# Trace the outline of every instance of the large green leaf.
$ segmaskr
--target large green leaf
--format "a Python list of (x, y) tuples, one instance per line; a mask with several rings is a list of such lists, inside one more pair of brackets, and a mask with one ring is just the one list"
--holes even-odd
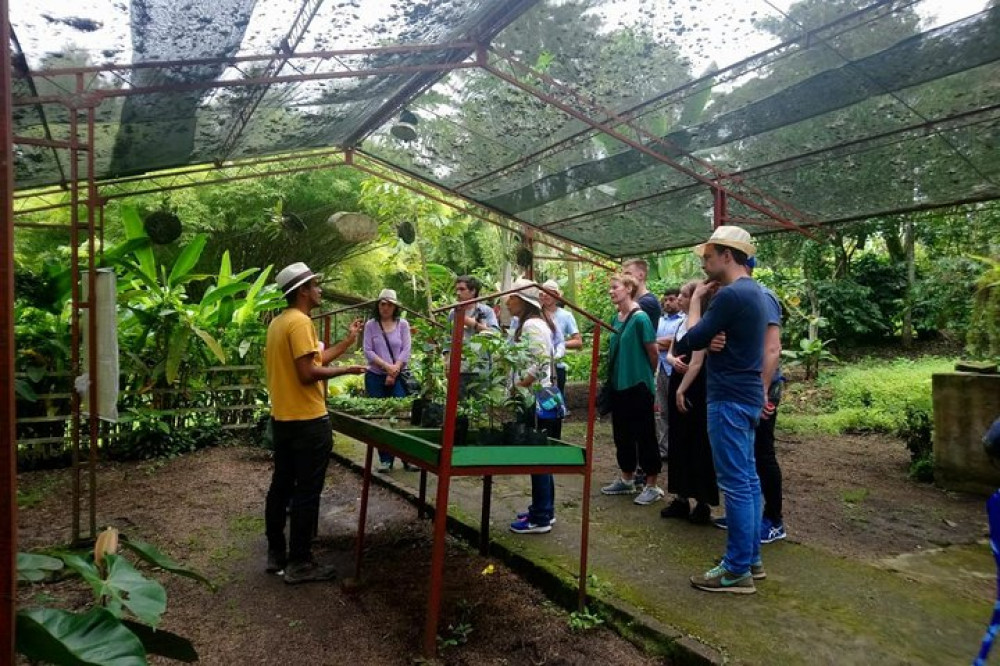
[(200, 258), (207, 241), (207, 235), (203, 234), (199, 234), (189, 242), (174, 263), (167, 280), (168, 286), (174, 286), (183, 282), (189, 275), (191, 271), (195, 266)]
[(104, 582), (103, 596), (108, 600), (108, 610), (120, 616), (122, 606), (126, 608), (139, 620), (155, 628), (166, 609), (166, 591), (158, 581), (146, 577), (140, 572), (126, 559), (118, 555), (109, 554), (105, 555), (108, 574)]
[(20, 581), (36, 582), (45, 579), (51, 572), (61, 570), (64, 566), (63, 561), (57, 558), (40, 554), (18, 552), (16, 564), (18, 579)]
[[(200, 304), (202, 308), (209, 306), (227, 296), (232, 296), (250, 287), (250, 284), (245, 282), (232, 282), (224, 286), (220, 286), (216, 288), (210, 288), (205, 294)], [(224, 324), (229, 322), (219, 322)]]
[(181, 323), (173, 327), (168, 340), (165, 375), (168, 383), (172, 384), (177, 380), (190, 338), (191, 330)]
[(14, 386), (16, 394), (23, 399), (32, 402), (36, 402), (38, 398), (37, 394), (28, 382), (23, 379), (18, 378), (14, 380)]
[(148, 663), (145, 650), (138, 638), (111, 613), (103, 608), (95, 608), (85, 613), (77, 614), (62, 610), (44, 608), (18, 611), (16, 619), (16, 650), (30, 660), (63, 666), (144, 666)]
[(200, 582), (214, 590), (214, 584), (203, 575), (176, 562), (157, 548), (143, 541), (122, 535), (120, 542), (121, 546), (127, 548), (148, 563), (177, 575), (190, 578)]
[(194, 333), (201, 338), (220, 362), (220, 363), (226, 364), (226, 354), (220, 343), (212, 336), (207, 332), (198, 328), (194, 328)]
[[(142, 220), (134, 206), (123, 205), (121, 209), (122, 220), (127, 240), (148, 238)], [(156, 263), (151, 244), (147, 243), (143, 246), (137, 247), (132, 253), (137, 259), (141, 272), (151, 280), (156, 282)]]
[(198, 655), (191, 641), (183, 637), (163, 629), (153, 629), (140, 623), (126, 619), (121, 621), (140, 641), (149, 655), (158, 655), (186, 663), (193, 663), (198, 661)]
[(232, 281), (232, 276), (231, 261), (229, 252), (227, 249), (223, 254), (220, 265), (220, 268), (217, 281), (217, 285), (221, 287), (225, 286)]

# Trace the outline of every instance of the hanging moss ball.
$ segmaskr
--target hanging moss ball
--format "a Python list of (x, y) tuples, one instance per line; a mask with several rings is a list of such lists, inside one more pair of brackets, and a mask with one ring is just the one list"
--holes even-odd
[(531, 266), (533, 258), (533, 253), (527, 246), (521, 246), (517, 249), (516, 256), (516, 262), (519, 267), (527, 268)]
[(182, 227), (181, 222), (175, 213), (167, 211), (156, 211), (147, 215), (144, 220), (144, 228), (151, 241), (156, 244), (163, 245), (169, 244), (177, 240), (181, 233)]
[(336, 230), (344, 241), (356, 243), (367, 242), (375, 239), (378, 234), (378, 223), (370, 217), (361, 213), (349, 212), (338, 212), (328, 218), (327, 223)]
[(415, 228), (411, 221), (403, 221), (398, 225), (397, 230), (398, 237), (406, 244), (412, 244), (415, 239)]

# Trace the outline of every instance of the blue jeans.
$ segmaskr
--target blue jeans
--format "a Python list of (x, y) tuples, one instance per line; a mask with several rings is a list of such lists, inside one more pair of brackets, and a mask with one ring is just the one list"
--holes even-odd
[[(365, 389), (368, 397), (381, 398), (388, 398), (393, 397), (400, 398), (406, 396), (405, 387), (399, 380), (390, 387), (385, 384), (386, 375), (377, 374), (368, 369), (364, 374), (365, 382)], [(390, 464), (394, 462), (395, 457), (391, 454), (378, 452), (380, 462)]]
[[(536, 474), (531, 476), (532, 500), (528, 510), (528, 521), (533, 524), (540, 525), (549, 525), (554, 517), (555, 490), (554, 475), (550, 474)], [(550, 438), (559, 439), (561, 435), (562, 419), (537, 419), (537, 429), (544, 431)]]
[(761, 407), (733, 402), (708, 402), (708, 430), (719, 489), (723, 492), (727, 525), (727, 546), (723, 564), (728, 571), (736, 575), (749, 574), (751, 565), (760, 561), (760, 529), (762, 513), (762, 497), (754, 456), (754, 434)]

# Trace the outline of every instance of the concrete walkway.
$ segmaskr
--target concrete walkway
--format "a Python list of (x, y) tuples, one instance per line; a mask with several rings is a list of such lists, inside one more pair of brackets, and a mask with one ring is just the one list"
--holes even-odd
[[(692, 589), (687, 578), (708, 568), (724, 549), (724, 531), (659, 518), (660, 503), (650, 507), (635, 507), (630, 498), (600, 496), (599, 487), (606, 479), (593, 479), (590, 550), (590, 594), (637, 610), (639, 620), (653, 626), (665, 625), (690, 638), (680, 643), (708, 645), (706, 652), (713, 661), (754, 664), (969, 664), (976, 653), (991, 611), (995, 586), (994, 568), (988, 545), (960, 546), (902, 556), (874, 564), (838, 557), (818, 549), (789, 541), (763, 546), (767, 579), (759, 582), (756, 595), (709, 594)], [(516, 512), (525, 509), (531, 497), (527, 477), (496, 477), (494, 483), (491, 531), (495, 544), (568, 581), (576, 576), (579, 555), (581, 479), (557, 476), (557, 525), (549, 535), (513, 535), (506, 528)], [(448, 513), (471, 526), (479, 526), (481, 479), (454, 479)], [(364, 446), (338, 435), (335, 450), (341, 457), (363, 463)], [(392, 482), (416, 492), (419, 474), (398, 469), (391, 474)], [(429, 476), (428, 498), (433, 502), (435, 477)], [(611, 450), (598, 450), (597, 456), (612, 456)]]

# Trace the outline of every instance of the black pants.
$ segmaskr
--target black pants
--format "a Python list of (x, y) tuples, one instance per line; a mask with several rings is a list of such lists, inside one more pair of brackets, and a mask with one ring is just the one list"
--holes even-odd
[(561, 393), (565, 396), (565, 388), (567, 376), (567, 367), (562, 367), (556, 366), (556, 383), (558, 388)]
[(658, 475), (662, 468), (662, 462), (658, 447), (654, 416), (654, 397), (644, 382), (621, 391), (614, 391), (612, 395), (612, 426), (618, 465), (621, 471), (631, 475), (639, 466), (648, 475)]
[(286, 552), (286, 543), (284, 531), (289, 503), (291, 508), (288, 557), (288, 562), (303, 562), (311, 560), (311, 543), (314, 527), (318, 519), (320, 498), (332, 449), (332, 432), (329, 418), (325, 416), (317, 419), (305, 421), (273, 421), (275, 465), (265, 508), (265, 528), (269, 551), (283, 558)]
[(774, 437), (777, 414), (777, 410), (769, 419), (761, 418), (755, 431), (754, 449), (756, 462), (756, 469), (760, 482), (764, 503), (763, 514), (772, 524), (777, 525), (783, 523), (782, 508), (782, 472), (777, 460), (774, 442)]

